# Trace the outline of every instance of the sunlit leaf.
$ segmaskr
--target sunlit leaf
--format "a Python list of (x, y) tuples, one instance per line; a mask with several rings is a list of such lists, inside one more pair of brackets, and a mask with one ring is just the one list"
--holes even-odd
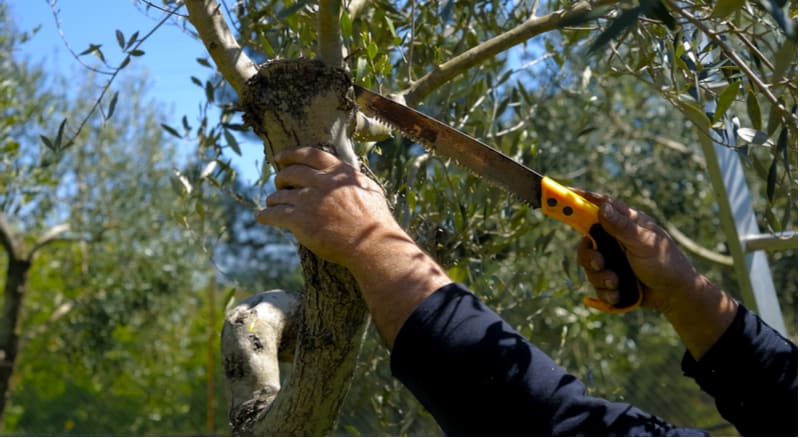
[[(786, 39), (780, 49), (776, 52), (773, 60), (774, 62), (774, 69), (772, 73), (772, 83), (778, 83), (787, 79), (791, 80), (791, 77), (784, 76), (784, 74), (792, 64), (797, 62), (797, 41), (790, 39)], [(796, 81), (796, 70), (794, 76)]]
[[(771, 104), (766, 133), (771, 136), (775, 131), (782, 123), (781, 119), (783, 112), (780, 107), (780, 106), (776, 104)], [(780, 105), (784, 105), (784, 101), (781, 97), (779, 100)]]
[(368, 42), (367, 51), (368, 57), (371, 61), (372, 60), (374, 59), (378, 52), (378, 48), (377, 44), (373, 41)]
[(712, 16), (717, 18), (724, 19), (726, 18), (734, 12), (742, 8), (747, 0), (716, 0), (712, 13)]
[(352, 37), (352, 21), (350, 15), (346, 9), (341, 12), (342, 14), (340, 20), (340, 27), (343, 38), (348, 38)]
[(752, 89), (747, 93), (747, 112), (753, 126), (756, 130), (761, 130), (762, 125), (760, 105), (756, 96)]
[(228, 145), (237, 155), (241, 156), (241, 150), (237, 140), (235, 136), (229, 131), (226, 128), (223, 132), (225, 138)]
[(766, 146), (770, 147), (773, 146), (773, 142), (769, 138), (767, 134), (761, 131), (751, 128), (739, 128), (736, 132), (738, 137), (745, 141), (747, 143), (758, 146)]
[(219, 164), (215, 161), (210, 161), (205, 165), (203, 169), (200, 173), (200, 178), (203, 179), (207, 178), (210, 175), (215, 171), (218, 165)]
[(731, 105), (735, 99), (739, 91), (741, 84), (738, 80), (734, 82), (730, 83), (720, 95), (718, 99), (713, 121), (715, 123), (720, 120)]

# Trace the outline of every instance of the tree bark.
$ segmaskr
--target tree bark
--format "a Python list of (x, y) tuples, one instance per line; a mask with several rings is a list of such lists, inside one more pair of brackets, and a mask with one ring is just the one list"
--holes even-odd
[(0, 419), (4, 419), (4, 412), (11, 394), (11, 387), (10, 383), (16, 363), (19, 344), (19, 323), (21, 310), (27, 289), (28, 272), (31, 266), (31, 261), (27, 259), (19, 259), (9, 254), (8, 266), (4, 291), (4, 298), (2, 318), (0, 322), (0, 398)]

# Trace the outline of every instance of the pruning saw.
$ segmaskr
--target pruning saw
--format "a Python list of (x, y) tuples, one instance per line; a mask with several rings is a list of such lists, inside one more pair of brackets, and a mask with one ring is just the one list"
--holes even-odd
[(643, 285), (636, 277), (619, 242), (609, 235), (599, 223), (598, 215), (599, 207), (575, 192), (553, 180), (521, 164), (494, 148), (473, 137), (422, 113), (362, 87), (354, 85), (356, 99), (360, 110), (397, 130), (410, 139), (442, 155), (453, 159), (482, 177), (500, 186), (517, 196), (532, 208), (540, 208), (545, 215), (555, 218), (569, 225), (582, 234), (590, 237), (596, 249), (603, 255), (606, 268), (615, 272), (619, 280), (619, 302), (613, 306), (594, 297), (584, 297), (584, 304), (609, 313), (624, 313), (637, 308), (643, 300)]

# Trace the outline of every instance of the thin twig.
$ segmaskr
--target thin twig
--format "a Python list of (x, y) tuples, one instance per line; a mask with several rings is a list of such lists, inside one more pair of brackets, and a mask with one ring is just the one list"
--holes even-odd
[(138, 0), (138, 1), (143, 3), (150, 7), (151, 7), (160, 11), (184, 18), (188, 18), (188, 15), (184, 14), (176, 13), (168, 9), (158, 5), (150, 1), (146, 0)]
[(748, 78), (776, 108), (780, 110), (784, 117), (784, 120), (788, 123), (792, 123), (795, 129), (797, 126), (797, 116), (790, 112), (777, 97), (773, 94), (768, 85), (763, 82), (760, 77), (751, 70), (749, 65), (742, 60), (718, 35), (690, 13), (680, 6), (670, 2), (673, 10), (675, 10), (698, 29), (710, 38), (726, 55), (733, 63), (737, 65)]
[(18, 240), (12, 231), (9, 225), (5, 219), (5, 215), (0, 211), (0, 243), (7, 252), (9, 259), (17, 260), (23, 257), (22, 251), (19, 247)]
[[(99, 69), (86, 63), (81, 59), (79, 54), (73, 49), (67, 40), (61, 24), (61, 20), (59, 15), (59, 11), (57, 7), (57, 0), (51, 0), (49, 3), (50, 8), (55, 21), (56, 29), (62, 42), (67, 50), (68, 50), (75, 60), (85, 68), (95, 73), (103, 75), (112, 75), (114, 71), (107, 71)], [(107, 63), (101, 59), (106, 66), (109, 67)]]

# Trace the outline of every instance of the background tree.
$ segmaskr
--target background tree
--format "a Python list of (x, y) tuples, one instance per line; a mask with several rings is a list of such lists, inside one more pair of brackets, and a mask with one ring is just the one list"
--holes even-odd
[[(213, 405), (209, 415), (208, 400), (223, 399), (221, 387), (206, 384), (220, 378), (218, 332), (225, 299), (230, 299), (235, 290), (210, 283), (217, 275), (210, 262), (216, 236), (201, 231), (217, 227), (228, 210), (209, 193), (187, 192), (185, 183), (204, 177), (205, 168), (176, 160), (175, 146), (160, 125), (165, 115), (159, 104), (142, 98), (148, 83), (135, 75), (119, 77), (116, 85), (126, 101), (115, 109), (105, 104), (103, 113), (89, 118), (78, 136), (74, 131), (97, 97), (92, 77), (84, 82), (49, 72), (17, 55), (28, 37), (14, 27), (4, 5), (0, 5), (0, 31), (2, 82), (0, 199), (4, 265), (0, 270), (7, 293), (3, 300), (4, 352), (4, 432), (19, 434), (119, 434), (124, 435), (225, 433), (224, 404)], [(14, 277), (19, 263), (26, 268), (23, 276)], [(63, 134), (43, 140), (40, 136), (59, 131)], [(200, 215), (211, 204), (214, 214)], [(177, 166), (188, 168), (176, 175)], [(9, 345), (19, 348), (12, 355)]]

